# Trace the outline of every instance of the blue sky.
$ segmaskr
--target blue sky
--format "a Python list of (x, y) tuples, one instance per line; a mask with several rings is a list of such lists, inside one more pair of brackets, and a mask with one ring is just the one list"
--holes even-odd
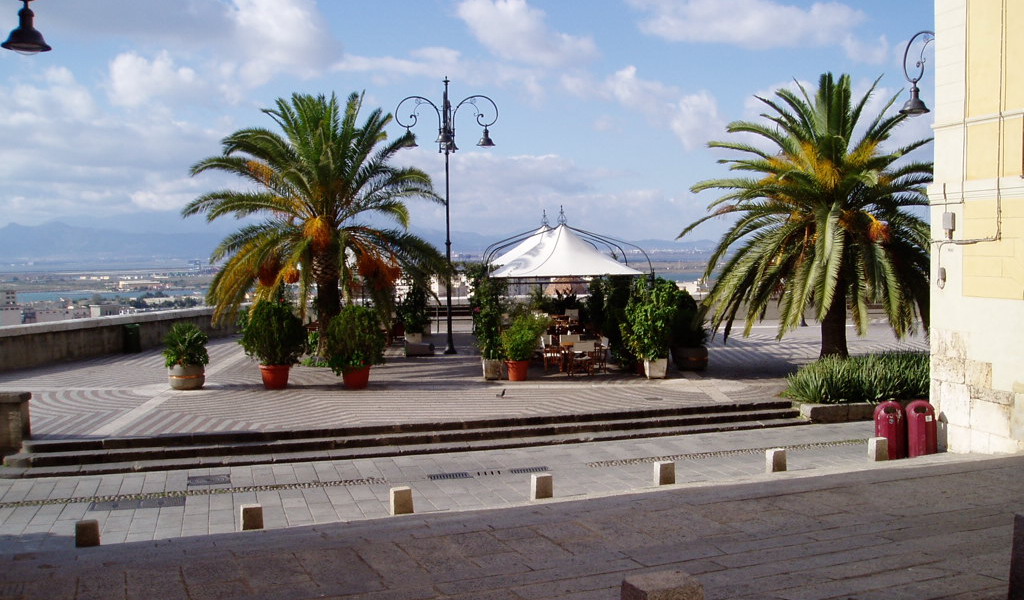
[[(294, 92), (347, 94), (365, 91), (366, 106), (392, 112), (403, 97), (420, 94), (440, 103), (444, 76), (450, 78), (452, 100), (481, 93), (495, 100), (501, 113), (491, 131), (496, 148), (476, 148), (481, 132), (468, 108), (456, 117), (458, 152), (451, 156), (451, 229), (499, 238), (538, 227), (544, 209), (553, 220), (563, 205), (570, 225), (631, 240), (673, 237), (701, 215), (714, 196), (688, 192), (695, 182), (726, 173), (706, 142), (727, 137), (723, 129), (730, 120), (756, 118), (760, 109), (753, 97), (799, 81), (813, 85), (822, 72), (850, 73), (861, 93), (881, 75), (875, 106), (900, 92), (896, 108), (906, 99), (902, 63), (904, 44), (916, 31), (933, 28), (934, 4), (923, 0), (866, 0), (835, 2), (787, 0), (131, 0), (35, 0), (36, 25), (54, 51), (33, 56), (0, 52), (0, 224), (37, 225), (51, 220), (124, 229), (163, 231), (230, 230), (232, 222), (208, 225), (200, 218), (180, 219), (180, 207), (204, 191), (240, 183), (217, 174), (187, 175), (190, 164), (220, 152), (220, 138), (241, 127), (273, 125), (259, 110)], [(404, 151), (399, 160), (425, 169), (443, 192), (443, 159), (432, 145), (437, 126), (432, 114), (421, 113), (419, 148)], [(444, 230), (443, 207), (413, 201), (413, 228)], [(930, 136), (931, 115), (908, 121), (898, 134), (901, 142)], [(0, 30), (15, 28), (20, 2), (0, 2)], [(695, 232), (694, 238), (717, 238), (725, 223), (711, 222)], [(925, 103), (933, 103), (934, 74), (929, 70), (921, 84)]]

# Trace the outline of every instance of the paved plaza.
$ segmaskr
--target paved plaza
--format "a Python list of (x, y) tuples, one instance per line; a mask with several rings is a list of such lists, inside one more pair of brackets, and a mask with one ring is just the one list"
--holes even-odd
[[(1013, 513), (1022, 510), (1024, 458), (945, 454), (888, 463), (868, 463), (866, 443), (873, 424), (860, 422), (485, 451), (0, 481), (0, 600), (27, 598), (515, 598), (613, 599), (623, 576), (671, 567), (697, 575), (711, 598), (1005, 598)], [(369, 390), (348, 392), (328, 370), (298, 367), (286, 392), (262, 391), (256, 367), (231, 339), (213, 342), (206, 390), (170, 392), (158, 350), (0, 374), (0, 391), (32, 391), (33, 433), (42, 439), (281, 429), (591, 412), (762, 399), (776, 395), (795, 366), (813, 360), (818, 350), (818, 330), (810, 326), (779, 342), (769, 328), (712, 347), (710, 370), (653, 381), (617, 373), (577, 378), (535, 369), (526, 383), (484, 382), (466, 331), (456, 333), (460, 354), (405, 359), (393, 351), (388, 364), (374, 369)], [(852, 352), (927, 347), (924, 339), (897, 343), (877, 326), (867, 339), (851, 338)], [(102, 547), (74, 549), (74, 525), (83, 518), (100, 522)], [(389, 516), (389, 489), (412, 487), (416, 515)], [(240, 505), (262, 504), (266, 531), (240, 532)], [(530, 476), (541, 471), (554, 476), (554, 499), (529, 501)], [(678, 483), (657, 488), (651, 479), (655, 461), (675, 461)], [(787, 448), (789, 471), (766, 475), (764, 451)]]

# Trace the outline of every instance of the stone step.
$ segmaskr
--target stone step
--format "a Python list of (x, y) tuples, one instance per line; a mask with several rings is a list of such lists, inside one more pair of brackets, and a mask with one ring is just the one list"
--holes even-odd
[(28, 453), (62, 452), (127, 448), (190, 446), (216, 444), (239, 444), (249, 442), (264, 442), (293, 439), (332, 438), (479, 429), (493, 429), (520, 426), (552, 425), (556, 424), (621, 421), (714, 413), (741, 413), (760, 410), (794, 410), (791, 401), (766, 400), (744, 403), (731, 403), (574, 414), (542, 415), (523, 417), (505, 417), (470, 420), (458, 420), (355, 426), (339, 428), (222, 432), (201, 432), (190, 434), (168, 434), (140, 437), (119, 437), (88, 439), (25, 440), (21, 451)]
[(222, 467), (324, 460), (338, 460), (424, 454), (432, 454), (503, 449), (546, 445), (608, 441), (653, 437), (808, 425), (807, 420), (799, 418), (781, 418), (758, 421), (748, 421), (615, 431), (599, 431), (573, 435), (548, 435), (525, 438), (500, 438), (455, 442), (350, 447), (327, 450), (253, 453), (233, 455), (199, 456), (114, 462), (74, 463), (47, 466), (7, 467), (0, 469), (0, 478), (21, 478), (75, 475), (96, 475), (118, 473), (200, 468)]
[(429, 453), (438, 453), (687, 434), (806, 424), (789, 402), (767, 401), (757, 403), (555, 416), (358, 427), (328, 430), (244, 432), (84, 440), (35, 440), (25, 443), (20, 453), (5, 457), (0, 477), (28, 477), (64, 474), (91, 474), (215, 466), (343, 459)]

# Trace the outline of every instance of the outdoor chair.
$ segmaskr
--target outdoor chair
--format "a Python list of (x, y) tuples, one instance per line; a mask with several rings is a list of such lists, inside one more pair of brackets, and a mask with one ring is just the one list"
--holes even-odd
[(609, 372), (607, 364), (607, 346), (599, 343), (595, 345), (593, 352), (588, 353), (590, 354), (592, 372)]
[(569, 376), (579, 373), (593, 374), (593, 361), (591, 355), (595, 349), (595, 342), (591, 340), (575, 342), (570, 352), (568, 352), (568, 361), (567, 372)]
[(561, 371), (563, 367), (563, 348), (559, 345), (550, 343), (546, 343), (543, 349), (542, 354), (545, 372), (548, 372), (550, 366), (553, 365), (557, 366)]

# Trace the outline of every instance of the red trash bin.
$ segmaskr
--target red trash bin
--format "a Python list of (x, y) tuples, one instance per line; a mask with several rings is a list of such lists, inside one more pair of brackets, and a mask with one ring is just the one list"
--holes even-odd
[(876, 437), (883, 437), (887, 439), (888, 451), (888, 458), (892, 460), (907, 457), (907, 433), (905, 413), (901, 403), (892, 400), (880, 403), (874, 410), (875, 433)]
[(937, 453), (937, 423), (933, 406), (925, 400), (915, 400), (906, 406), (908, 441), (908, 456), (912, 458), (918, 456)]

